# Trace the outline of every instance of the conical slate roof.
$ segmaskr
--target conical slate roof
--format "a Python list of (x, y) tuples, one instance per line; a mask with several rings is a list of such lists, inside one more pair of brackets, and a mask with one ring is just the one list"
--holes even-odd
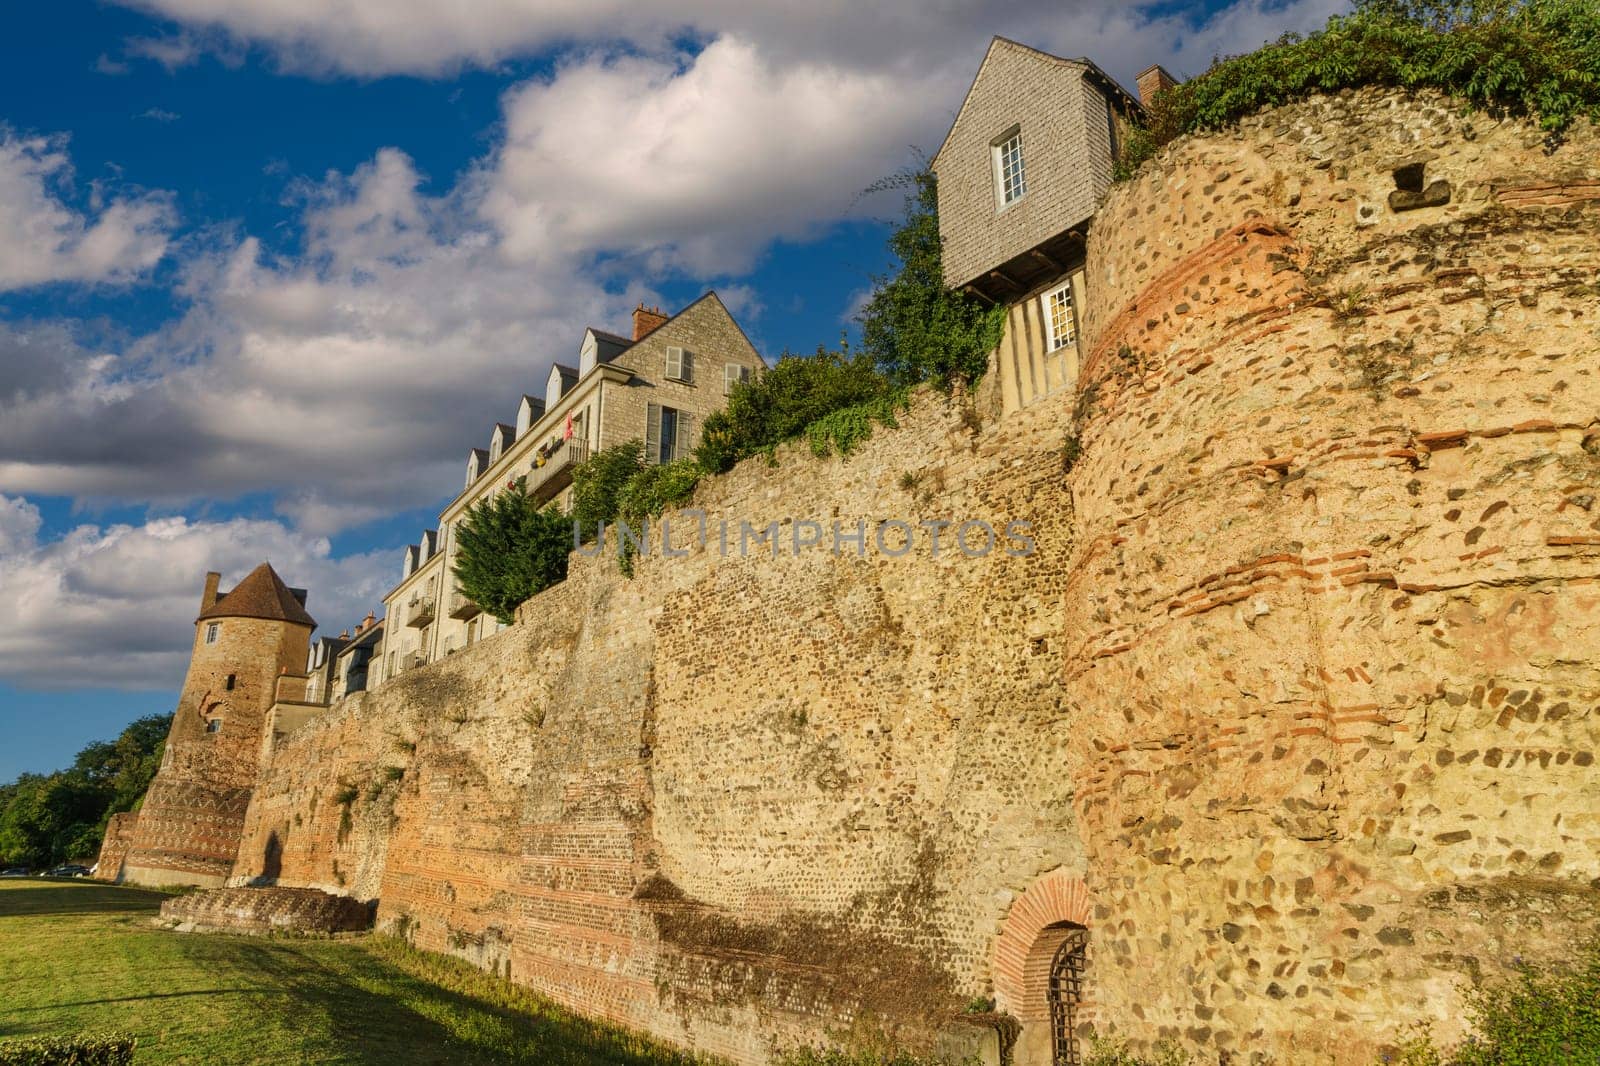
[(303, 606), (304, 591), (290, 589), (268, 563), (262, 563), (229, 592), (219, 598), (214, 605), (199, 616), (201, 620), (218, 618), (239, 617), (286, 621), (315, 627), (316, 623)]

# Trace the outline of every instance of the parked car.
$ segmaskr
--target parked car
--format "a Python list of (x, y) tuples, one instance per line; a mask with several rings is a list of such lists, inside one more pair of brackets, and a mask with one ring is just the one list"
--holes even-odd
[(48, 870), (45, 876), (61, 878), (87, 877), (91, 871), (88, 867), (78, 864), (64, 864)]
[(0, 877), (8, 878), (25, 877), (30, 876), (31, 872), (29, 869), (22, 867), (16, 867), (0, 870)]

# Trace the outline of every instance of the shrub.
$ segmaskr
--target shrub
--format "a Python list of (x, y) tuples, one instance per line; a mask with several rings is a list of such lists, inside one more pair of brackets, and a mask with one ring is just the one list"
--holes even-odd
[(464, 593), (501, 622), (510, 623), (518, 606), (536, 593), (565, 579), (572, 534), (568, 520), (553, 506), (539, 508), (518, 486), (493, 495), (470, 507), (457, 532), (457, 557), (452, 569)]
[(879, 184), (876, 188), (901, 187), (907, 190), (904, 219), (887, 242), (900, 264), (897, 274), (875, 278), (874, 291), (859, 316), (865, 354), (898, 385), (912, 385), (930, 381), (946, 387), (960, 381), (973, 384), (985, 373), (988, 356), (1001, 340), (1005, 315), (1004, 306), (987, 306), (968, 294), (947, 290), (944, 284), (935, 176), (928, 170), (902, 174)]
[(1402, 1044), (1392, 1061), (1411, 1066), (1539, 1066), (1554, 1063), (1600, 1066), (1600, 939), (1591, 940), (1570, 963), (1548, 967), (1521, 965), (1513, 978), (1481, 986), (1467, 995), (1467, 1009), (1474, 1033), (1452, 1053), (1442, 1053), (1433, 1045), (1426, 1027), (1419, 1027)]
[(114, 1034), (95, 1037), (41, 1037), (15, 1041), (0, 1042), (0, 1066), (132, 1066), (136, 1039), (126, 1035)]
[(667, 509), (683, 503), (690, 497), (702, 474), (701, 467), (695, 458), (689, 457), (658, 465), (647, 465), (636, 473), (623, 485), (618, 503), (618, 516), (633, 522), (648, 517), (658, 516)]
[(1454, 1066), (1534, 1066), (1547, 1063), (1600, 1064), (1600, 941), (1591, 943), (1574, 965), (1547, 970), (1525, 965), (1512, 980), (1486, 986), (1469, 995), (1469, 1010), (1476, 1032), (1450, 1059)]
[(1147, 125), (1126, 139), (1118, 173), (1125, 176), (1169, 141), (1188, 133), (1216, 129), (1264, 107), (1276, 106), (1317, 93), (1368, 86), (1440, 90), (1495, 115), (1533, 116), (1555, 145), (1573, 122), (1584, 116), (1600, 122), (1600, 7), (1591, 0), (1357, 0), (1354, 13), (1331, 18), (1325, 28), (1302, 38), (1291, 34), (1251, 54), (1219, 60), (1204, 74), (1159, 95), (1147, 108)]
[(866, 402), (834, 411), (816, 420), (806, 427), (805, 434), (813, 454), (819, 457), (825, 457), (835, 451), (842, 456), (849, 456), (872, 434), (875, 423), (892, 428), (897, 426), (896, 412), (907, 405), (906, 393), (902, 390), (893, 390), (885, 395)]
[(736, 386), (723, 409), (706, 417), (696, 456), (702, 469), (711, 473), (725, 472), (742, 459), (761, 453), (770, 454), (778, 445), (801, 437), (811, 424), (835, 412), (884, 399), (894, 389), (866, 356), (820, 349), (814, 357), (804, 358), (786, 354), (778, 363), (756, 379)]
[(579, 537), (586, 542), (597, 535), (601, 522), (612, 523), (620, 516), (622, 494), (628, 482), (645, 467), (642, 441), (633, 440), (598, 451), (574, 469), (570, 518), (577, 528)]

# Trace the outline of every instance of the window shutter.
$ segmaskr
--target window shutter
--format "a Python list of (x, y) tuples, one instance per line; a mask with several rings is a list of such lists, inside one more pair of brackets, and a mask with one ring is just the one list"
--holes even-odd
[(677, 425), (676, 442), (674, 457), (678, 459), (684, 458), (690, 455), (692, 451), (691, 427), (693, 419), (686, 413), (680, 412), (677, 417)]
[(647, 406), (647, 421), (645, 447), (645, 461), (652, 464), (658, 461), (660, 453), (661, 423), (661, 406), (650, 402)]
[(677, 346), (669, 346), (666, 350), (666, 358), (665, 375), (668, 379), (681, 380), (683, 376), (683, 364), (684, 350)]
[(680, 375), (679, 379), (685, 383), (693, 383), (693, 352), (686, 349), (680, 349)]

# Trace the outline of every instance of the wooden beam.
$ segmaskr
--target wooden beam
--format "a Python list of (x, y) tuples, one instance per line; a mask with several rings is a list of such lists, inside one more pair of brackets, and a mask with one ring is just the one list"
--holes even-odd
[(987, 294), (978, 289), (969, 283), (962, 287), (962, 291), (968, 295), (978, 298), (991, 306), (995, 306), (998, 302)]
[(992, 269), (989, 273), (990, 277), (997, 278), (1002, 282), (1014, 290), (1019, 291), (1023, 291), (1023, 287), (1015, 280), (999, 269)]
[(1043, 263), (1051, 270), (1056, 273), (1062, 273), (1063, 269), (1058, 262), (1041, 249), (1031, 249), (1030, 254)]

